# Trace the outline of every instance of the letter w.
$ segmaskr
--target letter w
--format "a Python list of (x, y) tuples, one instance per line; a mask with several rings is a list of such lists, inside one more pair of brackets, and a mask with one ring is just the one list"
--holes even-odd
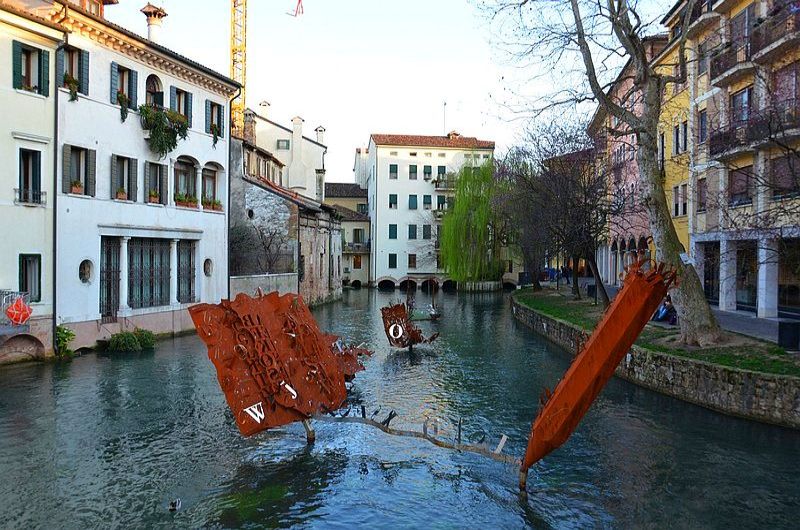
[(252, 417), (256, 422), (260, 424), (263, 419), (265, 418), (265, 414), (263, 410), (263, 407), (261, 402), (244, 409), (244, 411)]

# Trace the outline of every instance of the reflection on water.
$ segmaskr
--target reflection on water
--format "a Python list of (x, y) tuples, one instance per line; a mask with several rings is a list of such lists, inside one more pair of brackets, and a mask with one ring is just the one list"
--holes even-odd
[[(701, 527), (793, 526), (800, 516), (799, 461), (800, 433), (722, 416), (615, 380), (610, 383), (569, 442), (533, 469), (527, 498), (517, 494), (516, 469), (473, 455), (445, 451), (418, 440), (392, 437), (361, 425), (317, 424), (317, 444), (307, 448), (302, 427), (293, 425), (243, 440), (238, 434), (200, 340), (192, 336), (161, 343), (155, 353), (86, 356), (70, 364), (17, 366), (0, 370), (0, 520), (9, 527), (266, 527), (353, 525), (376, 527), (519, 527), (654, 526)], [(505, 452), (522, 455), (541, 388), (553, 387), (567, 366), (568, 356), (515, 322), (504, 295), (440, 295), (444, 319), (420, 324), (427, 331), (441, 331), (438, 341), (410, 352), (388, 348), (377, 309), (398, 295), (363, 290), (347, 292), (344, 301), (314, 310), (322, 327), (377, 349), (358, 378), (349, 404), (383, 420), (392, 409), (399, 413), (392, 426), (421, 430), (422, 421), (439, 419), (442, 437), (451, 437), (460, 417), (466, 439), (496, 444), (502, 434), (510, 436)], [(168, 502), (181, 497), (182, 510), (168, 513)]]

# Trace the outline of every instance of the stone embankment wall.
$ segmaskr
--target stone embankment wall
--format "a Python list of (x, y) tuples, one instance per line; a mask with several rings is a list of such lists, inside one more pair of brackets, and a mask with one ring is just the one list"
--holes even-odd
[(238, 293), (243, 293), (253, 296), (258, 288), (260, 287), (265, 294), (276, 291), (280, 294), (297, 293), (297, 273), (285, 273), (283, 274), (253, 275), (245, 276), (234, 276), (230, 278), (230, 291), (231, 299), (235, 298)]
[[(615, 375), (628, 381), (655, 391), (723, 413), (758, 421), (800, 429), (800, 378), (760, 373), (716, 365), (705, 362), (653, 351), (634, 346), (616, 369)], [(574, 355), (578, 339), (584, 338), (585, 332), (572, 324), (546, 316), (520, 304), (512, 298), (512, 307), (515, 317), (520, 321)]]
[(485, 281), (481, 282), (458, 282), (457, 287), (458, 291), (471, 292), (485, 292), (502, 290), (502, 282), (498, 281)]

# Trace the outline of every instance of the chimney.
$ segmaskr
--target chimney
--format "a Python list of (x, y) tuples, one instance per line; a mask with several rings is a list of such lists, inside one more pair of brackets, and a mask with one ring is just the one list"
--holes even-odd
[(264, 100), (259, 103), (260, 110), (259, 112), (261, 116), (265, 119), (269, 119), (269, 112), (271, 105), (268, 101)]
[[(306, 172), (306, 168), (303, 162), (302, 151), (303, 136), (302, 131), (304, 120), (298, 116), (292, 118), (292, 138), (290, 148), (290, 160), (288, 164), (288, 187), (305, 195), (305, 191), (309, 189), (308, 177)], [(311, 193), (314, 193), (314, 188), (310, 187)]]
[(292, 119), (293, 132), (292, 135), (292, 143), (291, 147), (292, 161), (300, 161), (301, 156), (302, 140), (303, 133), (302, 132), (304, 120), (301, 117), (297, 116)]
[(166, 11), (159, 7), (153, 5), (149, 3), (140, 11), (147, 17), (148, 35), (148, 40), (154, 43), (158, 43), (160, 30), (161, 29), (162, 21), (167, 15)]
[(256, 145), (256, 134), (255, 113), (248, 109), (244, 113), (244, 128), (243, 133), (244, 137), (244, 141), (252, 145)]
[(319, 143), (324, 145), (324, 134), (326, 130), (323, 126), (319, 125), (315, 130), (316, 134), (316, 141)]

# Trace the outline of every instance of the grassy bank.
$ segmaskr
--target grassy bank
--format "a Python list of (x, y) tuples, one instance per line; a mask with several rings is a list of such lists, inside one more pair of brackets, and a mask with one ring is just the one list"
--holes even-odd
[[(800, 359), (787, 354), (785, 350), (774, 344), (728, 332), (724, 334), (721, 344), (708, 348), (687, 347), (679, 343), (679, 330), (675, 327), (664, 327), (651, 323), (645, 327), (635, 344), (646, 349), (699, 360), (719, 365), (765, 373), (796, 376), (800, 378)], [(566, 289), (557, 290), (545, 288), (542, 292), (534, 292), (530, 289), (519, 290), (514, 296), (521, 304), (551, 317), (571, 323), (591, 333), (602, 316), (602, 306), (594, 304), (593, 299), (574, 300)]]

